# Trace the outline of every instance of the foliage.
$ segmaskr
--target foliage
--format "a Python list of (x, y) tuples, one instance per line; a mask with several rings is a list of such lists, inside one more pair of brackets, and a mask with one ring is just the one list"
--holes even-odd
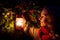
[(14, 14), (15, 13), (5, 8), (3, 8), (4, 10), (4, 12), (2, 12), (2, 16), (0, 18), (0, 26), (2, 29), (2, 31), (7, 32), (13, 32), (14, 30), (14, 15), (13, 17)]

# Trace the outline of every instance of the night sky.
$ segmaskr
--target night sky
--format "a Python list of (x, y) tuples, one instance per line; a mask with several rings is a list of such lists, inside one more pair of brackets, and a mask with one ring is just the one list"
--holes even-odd
[(55, 5), (59, 4), (59, 1), (57, 0), (0, 0), (0, 4), (4, 5), (2, 6), (10, 7), (14, 7), (14, 6), (26, 3), (27, 5), (31, 2), (36, 3), (36, 5), (42, 5), (40, 6), (51, 5)]

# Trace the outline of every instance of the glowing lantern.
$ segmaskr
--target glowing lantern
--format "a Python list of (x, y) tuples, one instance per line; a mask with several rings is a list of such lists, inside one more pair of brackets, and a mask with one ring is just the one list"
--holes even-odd
[(16, 18), (16, 27), (20, 27), (23, 28), (26, 22), (26, 20), (22, 18)]

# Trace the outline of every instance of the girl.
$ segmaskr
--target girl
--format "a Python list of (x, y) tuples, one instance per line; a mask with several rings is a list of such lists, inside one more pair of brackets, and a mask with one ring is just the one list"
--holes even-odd
[(54, 40), (54, 34), (53, 29), (54, 31), (54, 25), (53, 27), (54, 20), (52, 14), (51, 16), (49, 12), (48, 14), (48, 10), (45, 6), (45, 9), (44, 7), (41, 13), (40, 22), (41, 27), (38, 33), (40, 35), (38, 35), (41, 39), (42, 40)]

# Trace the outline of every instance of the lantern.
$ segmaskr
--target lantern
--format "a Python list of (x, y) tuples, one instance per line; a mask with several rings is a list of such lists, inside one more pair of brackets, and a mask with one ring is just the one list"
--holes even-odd
[(24, 28), (24, 26), (26, 22), (27, 21), (23, 18), (16, 18), (16, 27), (17, 29)]

